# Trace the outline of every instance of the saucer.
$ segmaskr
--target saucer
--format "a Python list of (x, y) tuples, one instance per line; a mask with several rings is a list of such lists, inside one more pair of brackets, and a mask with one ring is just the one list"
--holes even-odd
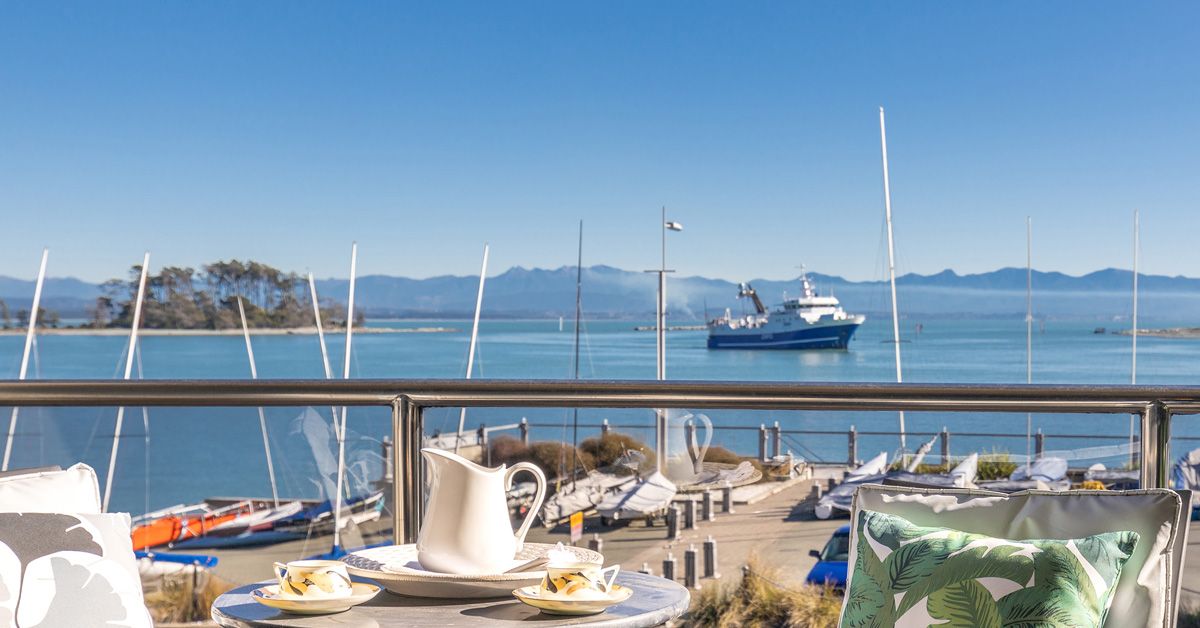
[(536, 608), (547, 614), (560, 615), (589, 615), (601, 613), (609, 607), (627, 600), (632, 596), (633, 592), (629, 587), (618, 585), (613, 585), (609, 598), (597, 600), (579, 600), (544, 594), (540, 591), (540, 586), (529, 586), (513, 590), (512, 594), (520, 601)]
[[(546, 573), (544, 569), (527, 572), (467, 575), (442, 573), (425, 570), (418, 562), (415, 543), (366, 549), (353, 552), (342, 559), (351, 575), (369, 578), (381, 584), (390, 592), (407, 596), (457, 599), (461, 598), (474, 599), (506, 597), (515, 589), (539, 584)], [(546, 554), (556, 546), (550, 544), (526, 542), (508, 568), (515, 567)], [(565, 547), (578, 562), (603, 564), (603, 555), (581, 547)]]
[(342, 612), (372, 599), (381, 589), (377, 585), (353, 582), (351, 596), (339, 598), (311, 598), (280, 593), (278, 584), (260, 587), (252, 592), (251, 597), (257, 602), (276, 609), (295, 614), (316, 615)]

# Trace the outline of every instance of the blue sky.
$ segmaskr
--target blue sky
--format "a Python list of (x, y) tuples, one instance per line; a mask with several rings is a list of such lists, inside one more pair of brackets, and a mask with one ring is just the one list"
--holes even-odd
[(883, 277), (882, 204), (877, 107), (887, 106), (899, 270), (975, 272), (1024, 263), (1024, 216), (1034, 217), (1035, 266), (1075, 274), (1130, 263), (1132, 209), (1142, 209), (1144, 272), (1200, 275), (1199, 216), (1200, 50), (1197, 3), (1027, 2), (986, 3), (912, 2), (729, 3), (632, 2), (436, 3), (2, 3), (0, 17), (0, 274), (31, 278), (42, 245), (52, 247), (50, 275), (98, 280), (120, 274), (149, 248), (155, 267), (248, 257), (320, 276), (346, 276), (350, 241), (360, 243), (360, 272), (416, 276), (476, 273), (484, 240), (491, 243), (493, 273), (514, 265), (552, 267), (574, 264), (577, 220), (585, 220), (585, 261), (638, 269), (658, 264), (660, 205), (686, 229), (669, 235), (669, 264), (681, 272), (733, 279), (794, 277), (798, 265), (862, 280)]

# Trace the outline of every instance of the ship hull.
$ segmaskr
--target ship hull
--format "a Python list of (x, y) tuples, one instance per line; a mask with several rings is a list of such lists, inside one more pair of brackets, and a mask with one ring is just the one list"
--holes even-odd
[(796, 329), (790, 327), (780, 330), (772, 329), (768, 326), (746, 329), (710, 328), (707, 346), (711, 349), (797, 350), (835, 349), (846, 349), (853, 335), (861, 323), (853, 321), (819, 324)]

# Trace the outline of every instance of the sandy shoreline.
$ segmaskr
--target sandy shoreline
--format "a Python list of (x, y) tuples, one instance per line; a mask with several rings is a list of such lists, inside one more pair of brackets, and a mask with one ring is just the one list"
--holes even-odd
[[(1192, 327), (1178, 327), (1176, 328), (1154, 329), (1138, 329), (1138, 335), (1141, 336), (1167, 338), (1182, 338), (1195, 339), (1200, 338), (1200, 328)], [(1132, 335), (1132, 330), (1125, 329), (1112, 332), (1117, 335)]]
[[(139, 336), (241, 336), (243, 332), (240, 328), (214, 330), (210, 329), (139, 329)], [(120, 336), (128, 336), (130, 330), (126, 328), (38, 328), (37, 335)], [(354, 330), (355, 334), (447, 333), (459, 332), (458, 328), (441, 327), (395, 328), (375, 327), (361, 327)], [(295, 328), (251, 328), (248, 332), (252, 335), (316, 335), (316, 326)], [(0, 330), (0, 335), (25, 335), (26, 329), (15, 329)], [(345, 328), (324, 329), (326, 334), (344, 334)]]

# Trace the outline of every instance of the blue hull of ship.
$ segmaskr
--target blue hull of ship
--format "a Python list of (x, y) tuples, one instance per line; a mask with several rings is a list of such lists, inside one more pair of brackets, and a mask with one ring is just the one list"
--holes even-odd
[(757, 350), (768, 349), (773, 350), (846, 349), (854, 333), (859, 326), (856, 322), (843, 325), (830, 325), (807, 329), (802, 329), (777, 333), (742, 333), (738, 334), (726, 333), (710, 333), (707, 346), (711, 349), (753, 349)]

